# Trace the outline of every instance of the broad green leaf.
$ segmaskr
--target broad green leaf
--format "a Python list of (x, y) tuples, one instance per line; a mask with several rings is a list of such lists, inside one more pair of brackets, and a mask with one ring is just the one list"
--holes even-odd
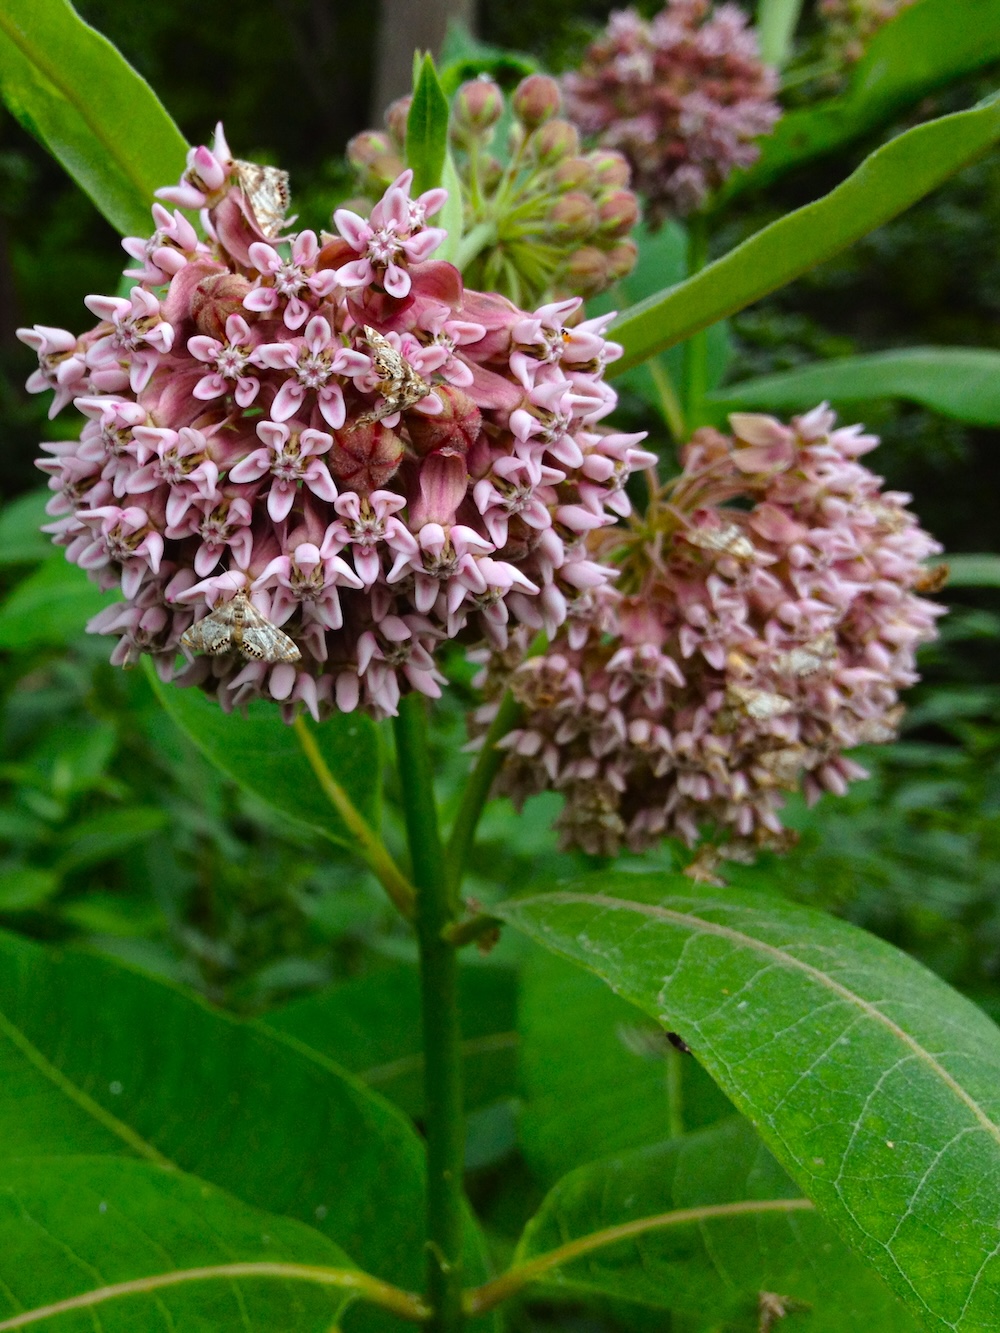
[(1000, 426), (1000, 352), (985, 349), (923, 347), (830, 360), (734, 384), (708, 395), (707, 405), (721, 415), (733, 411), (802, 412), (827, 399), (837, 405), (871, 401), (880, 398), (900, 398), (919, 403), (941, 414), (977, 426)]
[(124, 234), (147, 235), (151, 228), (149, 213), (155, 188), (175, 183), (184, 168), (187, 143), (151, 88), (102, 35), (83, 22), (66, 0), (4, 0), (0, 7), (0, 93), (13, 114), (56, 158), (112, 225)]
[(603, 977), (616, 991), (681, 1036), (805, 1192), (927, 1325), (969, 1333), (993, 1333), (1000, 1307), (1000, 1259), (996, 1201), (1000, 1185), (1000, 1031), (982, 1012), (907, 956), (844, 922), (762, 893), (692, 886), (680, 877), (599, 873), (562, 891), (504, 903), (490, 910), (550, 948)]
[(0, 865), (0, 912), (7, 913), (26, 911), (41, 906), (58, 891), (60, 885), (59, 876), (51, 869), (22, 866)]
[(402, 1286), (421, 1286), (424, 1159), (421, 1143), (402, 1113), (329, 1061), (251, 1023), (237, 1021), (173, 987), (101, 958), (70, 950), (58, 956), (22, 938), (0, 934), (0, 1180), (10, 1159), (94, 1152), (171, 1163), (233, 1193), (246, 1203), (314, 1225), (342, 1246), (363, 1267)]
[(994, 97), (974, 108), (924, 123), (903, 133), (871, 153), (852, 175), (828, 194), (774, 222), (684, 282), (625, 311), (611, 329), (611, 336), (625, 347), (625, 355), (608, 369), (614, 375), (689, 337), (693, 333), (731, 315), (790, 282), (905, 210), (1000, 139), (1000, 102)]
[(54, 554), (50, 539), (39, 530), (41, 525), (49, 520), (44, 507), (51, 495), (47, 488), (30, 492), (0, 506), (0, 565), (39, 563)]
[[(423, 1113), (421, 1020), (419, 978), (415, 967), (399, 963), (271, 1011), (260, 1021), (331, 1059), (415, 1117)], [(471, 965), (462, 968), (459, 975), (463, 1044), (463, 1074), (466, 1107), (473, 1110), (513, 1093), (516, 1049), (514, 976), (509, 968)]]
[(17, 586), (0, 606), (0, 649), (19, 649), (65, 645), (81, 634), (90, 618), (114, 600), (117, 594), (101, 592), (80, 568), (67, 562), (61, 552), (56, 552)]
[(413, 195), (441, 185), (448, 149), (449, 105), (436, 71), (432, 57), (428, 53), (419, 65), (419, 75), (416, 80), (407, 122), (405, 151), (407, 164), (414, 172)]
[(723, 202), (748, 187), (760, 188), (795, 167), (842, 148), (889, 121), (933, 91), (1000, 60), (1000, 10), (993, 0), (924, 0), (905, 9), (873, 37), (863, 58), (853, 69), (845, 92), (810, 107), (785, 113), (772, 134), (761, 140), (761, 157), (750, 171), (736, 175), (722, 195)]
[(556, 1184), (524, 1231), (513, 1262), (517, 1265), (612, 1228), (627, 1228), (633, 1233), (549, 1271), (542, 1280), (546, 1292), (567, 1299), (601, 1296), (702, 1318), (701, 1327), (725, 1326), (727, 1333), (757, 1333), (760, 1292), (777, 1292), (794, 1302), (795, 1315), (788, 1327), (804, 1333), (868, 1333), (871, 1329), (909, 1333), (918, 1327), (880, 1279), (842, 1243), (825, 1220), (811, 1208), (745, 1120), (731, 1120), (721, 1125), (579, 1167)]
[[(283, 814), (327, 836), (350, 845), (350, 836), (324, 795), (292, 729), (283, 721), (277, 704), (261, 700), (252, 702), (243, 713), (224, 714), (216, 702), (195, 689), (162, 684), (151, 669), (148, 674), (157, 695), (170, 717), (217, 767)], [(315, 729), (315, 738), (330, 771), (369, 823), (376, 823), (380, 806), (380, 755), (377, 729), (371, 719), (361, 713), (335, 714)]]
[(949, 555), (945, 561), (949, 569), (948, 586), (961, 587), (1000, 587), (1000, 555), (988, 554), (965, 554)]
[(539, 953), (527, 959), (522, 969), (518, 1025), (521, 1036), (520, 1071), (524, 1104), (519, 1123), (519, 1138), (525, 1158), (538, 1179), (549, 1184), (583, 1162), (664, 1139), (671, 1135), (671, 1096), (677, 1098), (676, 1115), (689, 1130), (731, 1114), (732, 1108), (693, 1058), (674, 1050), (654, 1024), (612, 993), (598, 979), (554, 956)]
[[(251, 1207), (190, 1175), (142, 1162), (89, 1155), (4, 1162), (0, 1170), (0, 1321), (120, 1283), (177, 1271), (237, 1263), (291, 1263), (345, 1271), (354, 1267), (343, 1251), (313, 1228)], [(44, 1327), (62, 1330), (96, 1328), (112, 1333), (268, 1333), (278, 1328), (294, 1328), (297, 1333), (327, 1333), (353, 1297), (347, 1292), (303, 1281), (223, 1277), (160, 1288), (152, 1292), (113, 1299)]]
[(434, 258), (453, 263), (457, 262), (463, 234), (463, 203), (461, 183), (450, 152), (446, 154), (443, 169), (441, 183), (448, 191), (448, 198), (441, 210), (433, 219), (434, 224), (446, 228), (447, 236), (435, 253)]

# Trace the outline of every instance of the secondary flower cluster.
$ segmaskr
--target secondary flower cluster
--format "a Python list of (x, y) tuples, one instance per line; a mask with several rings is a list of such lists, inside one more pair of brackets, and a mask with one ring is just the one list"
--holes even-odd
[[(126, 240), (134, 285), (128, 297), (87, 297), (98, 324), (81, 337), (41, 326), (19, 334), (40, 356), (29, 389), (55, 389), (52, 415), (73, 400), (86, 420), (79, 440), (45, 444), (54, 540), (105, 589), (120, 586), (124, 596), (89, 626), (119, 639), (111, 660), (125, 665), (150, 652), (162, 676), (212, 692), (227, 710), (259, 695), (282, 702), (289, 717), (303, 704), (315, 715), (362, 706), (379, 716), (395, 712), (401, 691), (441, 692), (434, 652), (455, 636), (505, 645), (509, 618), (555, 633), (570, 601), (608, 577), (584, 546), (587, 534), (629, 511), (623, 488), (633, 464), (646, 462), (635, 437), (612, 433), (600, 424), (616, 402), (602, 369), (620, 350), (603, 338), (604, 319), (568, 326), (581, 303), (574, 299), (526, 313), (501, 297), (465, 290), (455, 267), (429, 258), (445, 234), (427, 222), (446, 200), (442, 189), (411, 198), (409, 171), (393, 182), (367, 218), (339, 209), (335, 235), (281, 235), (288, 199), (285, 173), (233, 160), (220, 129), (213, 147), (192, 150), (180, 186), (158, 192), (166, 203), (203, 210), (204, 242), (180, 212), (156, 204), (152, 237)], [(177, 665), (181, 636), (209, 613), (217, 626), (188, 640), (207, 654)]]
[(820, 0), (817, 10), (824, 21), (823, 54), (840, 66), (852, 64), (861, 58), (868, 43), (877, 31), (915, 0)]
[(606, 30), (590, 47), (579, 70), (563, 76), (568, 113), (585, 134), (596, 135), (601, 146), (622, 151), (632, 166), (635, 186), (648, 200), (652, 219), (686, 215), (701, 208), (709, 194), (723, 184), (734, 168), (750, 166), (759, 154), (754, 139), (771, 131), (781, 112), (774, 99), (778, 87), (776, 72), (761, 62), (755, 37), (741, 8), (727, 3), (710, 13), (709, 0), (671, 0), (652, 21), (645, 21), (633, 8), (613, 13)]
[(643, 849), (668, 834), (692, 846), (702, 837), (721, 844), (724, 855), (741, 856), (762, 845), (781, 845), (783, 793), (802, 787), (811, 801), (824, 790), (840, 793), (865, 771), (844, 754), (855, 746), (892, 740), (902, 711), (896, 693), (916, 680), (914, 650), (933, 635), (939, 608), (916, 594), (934, 584), (922, 561), (940, 549), (904, 507), (910, 497), (881, 490), (881, 480), (857, 460), (879, 442), (860, 427), (837, 428), (825, 404), (786, 426), (768, 416), (734, 415), (730, 439), (709, 428), (699, 431), (685, 450), (683, 472), (653, 506), (627, 552), (618, 589), (600, 587), (581, 598), (544, 654), (517, 661), (516, 653), (493, 654), (485, 676), (492, 696), (508, 685), (524, 708), (524, 725), (508, 734), (501, 788), (517, 800), (547, 788), (566, 794), (560, 825), (564, 843), (597, 854)]
[[(622, 154), (611, 151), (582, 152), (577, 127), (561, 117), (562, 97), (557, 81), (538, 73), (523, 79), (511, 96), (509, 106), (514, 121), (501, 159), (493, 154), (497, 127), (506, 109), (501, 88), (486, 76), (464, 83), (453, 101), (450, 129), (453, 157), (462, 188), (465, 231), (479, 242), (462, 269), (469, 284), (504, 294), (519, 303), (534, 301), (552, 291), (592, 296), (628, 274), (635, 265), (638, 251), (628, 235), (639, 219), (639, 204), (629, 187), (630, 169)], [(411, 98), (403, 98), (386, 112), (386, 132), (367, 131), (353, 138), (347, 150), (363, 191), (380, 190), (402, 169), (406, 122)]]

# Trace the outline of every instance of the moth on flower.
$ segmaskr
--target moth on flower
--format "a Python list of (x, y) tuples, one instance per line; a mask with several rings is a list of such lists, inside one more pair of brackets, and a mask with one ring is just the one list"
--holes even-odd
[(215, 608), (211, 613), (188, 628), (181, 637), (181, 645), (191, 650), (219, 657), (236, 650), (247, 660), (273, 663), (298, 661), (302, 655), (293, 640), (258, 611), (244, 591), (240, 590), (228, 601)]
[(430, 387), (402, 355), (392, 345), (386, 337), (365, 324), (364, 333), (370, 349), (374, 368), (378, 376), (377, 387), (384, 400), (381, 404), (359, 417), (359, 424), (372, 424), (412, 406), (430, 393)]
[(240, 160), (234, 163), (239, 184), (265, 236), (271, 239), (277, 238), (285, 226), (290, 200), (288, 172), (278, 168)]

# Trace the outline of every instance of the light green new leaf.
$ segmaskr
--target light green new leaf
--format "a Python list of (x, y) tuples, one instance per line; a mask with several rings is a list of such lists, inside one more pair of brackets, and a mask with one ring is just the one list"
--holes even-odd
[(667, 1138), (672, 1132), (672, 1114), (689, 1130), (732, 1114), (732, 1108), (694, 1059), (673, 1049), (653, 1022), (613, 994), (600, 980), (552, 955), (536, 951), (522, 966), (519, 1000), (520, 1076), (524, 1105), (519, 1121), (519, 1138), (525, 1158), (538, 1179), (548, 1184), (584, 1162)]
[[(423, 1066), (419, 979), (416, 967), (399, 963), (271, 1011), (261, 1020), (267, 1027), (288, 1035), (339, 1064), (413, 1116), (423, 1115)], [(459, 973), (465, 1108), (472, 1110), (510, 1095), (514, 1090), (516, 1045), (514, 977), (510, 969), (483, 965), (464, 966)]]
[(944, 347), (920, 347), (897, 351), (848, 357), (812, 364), (728, 386), (708, 395), (706, 405), (720, 416), (733, 411), (802, 412), (827, 399), (836, 405), (868, 402), (881, 398), (900, 398), (915, 402), (956, 420), (979, 426), (1000, 426), (1000, 352), (984, 349)]
[(436, 71), (432, 57), (428, 53), (420, 64), (407, 121), (405, 149), (407, 165), (413, 170), (414, 176), (412, 192), (414, 196), (441, 185), (448, 151), (448, 133), (449, 105)]
[(0, 933), (0, 1181), (16, 1158), (85, 1153), (132, 1157), (178, 1167), (236, 1195), (246, 1203), (314, 1225), (341, 1246), (363, 1267), (400, 1286), (419, 1287), (422, 1281), (424, 1148), (404, 1115), (326, 1059), (250, 1023), (237, 1021), (179, 990), (110, 961), (72, 950), (60, 956), (18, 937)]
[[(321, 790), (297, 739), (296, 732), (282, 720), (277, 703), (260, 700), (251, 702), (244, 713), (224, 714), (219, 705), (196, 689), (163, 684), (150, 669), (149, 677), (164, 709), (210, 761), (252, 793), (292, 819), (349, 846), (352, 838)], [(314, 735), (327, 767), (369, 824), (377, 821), (380, 804), (380, 757), (377, 727), (366, 714), (336, 714), (315, 728)]]
[(803, 1190), (930, 1328), (949, 1328), (964, 1333), (996, 1333), (1000, 1298), (1000, 1031), (981, 1011), (902, 953), (842, 921), (776, 898), (737, 890), (693, 887), (681, 877), (599, 873), (562, 891), (508, 902), (490, 910), (553, 950), (603, 977), (613, 989), (682, 1037)]
[[(0, 1167), (0, 1323), (63, 1301), (91, 1299), (103, 1288), (180, 1271), (234, 1264), (292, 1264), (339, 1271), (347, 1281), (353, 1266), (343, 1251), (313, 1228), (254, 1208), (194, 1177), (147, 1163), (105, 1157), (59, 1156), (2, 1163)], [(106, 1333), (197, 1333), (269, 1333), (278, 1328), (296, 1329), (296, 1333), (327, 1333), (354, 1296), (350, 1292), (299, 1280), (222, 1276), (99, 1301), (77, 1314), (43, 1322), (46, 1329), (102, 1329)]]
[(790, 282), (905, 210), (1000, 139), (1000, 101), (993, 98), (977, 107), (931, 121), (908, 130), (873, 152), (850, 177), (828, 194), (774, 222), (688, 280), (629, 309), (611, 326), (611, 336), (625, 347), (624, 357), (608, 368), (615, 375), (712, 324), (731, 315)]
[(761, 188), (793, 168), (845, 147), (935, 91), (1000, 59), (1000, 9), (993, 0), (924, 0), (905, 9), (873, 36), (863, 57), (853, 69), (844, 93), (806, 108), (785, 113), (771, 134), (760, 141), (761, 157), (751, 170), (735, 175), (719, 201), (725, 201), (749, 187)]
[(116, 599), (117, 592), (101, 592), (78, 566), (68, 563), (61, 551), (52, 553), (37, 569), (15, 587), (0, 607), (0, 649), (20, 649), (67, 644), (83, 632), (88, 620)]
[(146, 235), (150, 229), (150, 209), (155, 188), (175, 183), (184, 167), (187, 144), (151, 88), (102, 35), (83, 22), (66, 0), (4, 0), (0, 7), (0, 93), (13, 114), (56, 158), (112, 225), (124, 234)]
[(758, 1333), (759, 1292), (774, 1292), (786, 1297), (795, 1313), (788, 1326), (798, 1333), (913, 1333), (918, 1327), (878, 1277), (841, 1242), (827, 1222), (810, 1207), (745, 1120), (730, 1120), (718, 1126), (580, 1167), (557, 1183), (525, 1230), (513, 1260), (515, 1268), (573, 1244), (595, 1248), (543, 1275), (544, 1293), (578, 1300), (597, 1295), (703, 1319), (705, 1327), (723, 1325), (734, 1333)]

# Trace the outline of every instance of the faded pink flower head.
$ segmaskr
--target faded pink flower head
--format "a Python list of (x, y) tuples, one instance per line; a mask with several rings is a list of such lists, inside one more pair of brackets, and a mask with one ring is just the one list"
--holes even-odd
[(487, 664), (487, 690), (493, 695), (507, 685), (524, 707), (524, 722), (502, 742), (509, 752), (500, 786), (516, 799), (549, 788), (567, 798), (559, 823), (564, 842), (601, 855), (645, 848), (668, 835), (692, 846), (705, 837), (737, 857), (783, 840), (779, 813), (787, 792), (802, 788), (811, 801), (824, 791), (841, 792), (865, 771), (845, 753), (855, 746), (892, 740), (902, 712), (897, 693), (916, 681), (915, 649), (934, 635), (939, 608), (918, 595), (927, 575), (922, 562), (940, 549), (905, 508), (909, 496), (883, 491), (880, 479), (857, 460), (879, 442), (858, 426), (838, 428), (825, 404), (786, 426), (772, 418), (739, 413), (731, 418), (733, 437), (700, 430), (685, 451), (683, 471), (644, 523), (658, 527), (661, 543), (655, 565), (636, 548), (635, 570), (626, 558), (618, 589), (605, 585), (577, 601), (546, 653), (512, 665), (512, 654), (494, 654)]
[(755, 35), (740, 7), (726, 3), (711, 11), (708, 0), (671, 0), (652, 21), (643, 20), (633, 8), (613, 13), (606, 30), (590, 47), (580, 68), (562, 79), (568, 113), (584, 134), (596, 136), (602, 146), (622, 152), (632, 166), (635, 187), (647, 198), (653, 219), (686, 215), (699, 209), (735, 168), (752, 165), (759, 153), (755, 140), (771, 131), (781, 112), (775, 100), (778, 84), (776, 72), (760, 61)]
[[(202, 209), (205, 240), (177, 213), (155, 204), (153, 237), (125, 240), (135, 282), (128, 297), (87, 297), (99, 324), (81, 338), (45, 326), (19, 332), (40, 358), (28, 388), (55, 390), (54, 412), (74, 400), (85, 421), (78, 441), (45, 444), (53, 539), (104, 588), (120, 587), (125, 599), (97, 616), (89, 628), (118, 638), (111, 660), (126, 664), (149, 652), (163, 678), (202, 687), (227, 711), (258, 695), (281, 702), (289, 719), (303, 705), (317, 718), (335, 708), (391, 715), (405, 691), (441, 692), (436, 652), (449, 639), (505, 646), (511, 624), (556, 632), (581, 587), (600, 586), (611, 574), (585, 551), (584, 536), (628, 511), (622, 487), (631, 467), (649, 462), (635, 437), (616, 434), (603, 424), (616, 399), (602, 379), (604, 364), (621, 353), (603, 337), (608, 318), (576, 324), (579, 299), (529, 312), (496, 295), (465, 290), (457, 268), (431, 258), (445, 233), (430, 222), (446, 198), (442, 189), (411, 197), (411, 172), (401, 172), (366, 218), (345, 208), (335, 214), (336, 235), (283, 234), (284, 173), (232, 160), (220, 127), (213, 147), (193, 149), (181, 184), (158, 193), (169, 203)], [(191, 625), (239, 593), (294, 641), (295, 661), (246, 660), (237, 649), (182, 659), (180, 640)]]

